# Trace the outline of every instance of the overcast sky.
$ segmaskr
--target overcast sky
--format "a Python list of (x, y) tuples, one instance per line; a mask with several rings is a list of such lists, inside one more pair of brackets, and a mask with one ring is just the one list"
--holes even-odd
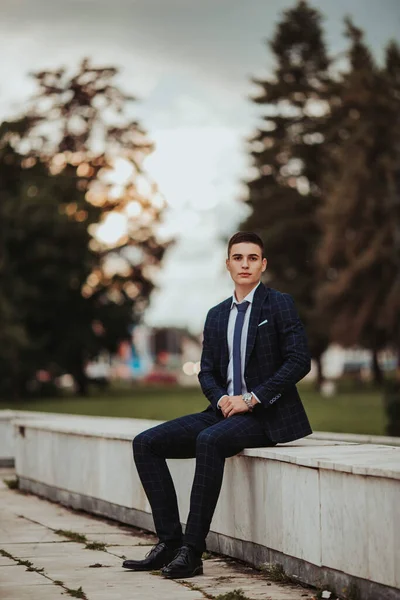
[[(149, 172), (157, 181), (169, 204), (164, 231), (177, 236), (178, 242), (167, 254), (147, 318), (149, 324), (187, 326), (194, 332), (200, 331), (208, 308), (231, 294), (231, 285), (224, 268), (225, 249), (220, 237), (233, 234), (247, 210), (240, 201), (242, 191), (241, 183), (249, 166), (244, 139), (250, 135), (257, 123), (257, 110), (246, 98), (251, 91), (250, 76), (264, 76), (272, 66), (271, 56), (264, 41), (271, 36), (283, 10), (295, 4), (286, 0), (37, 0), (2, 0), (0, 6), (0, 120), (17, 114), (33, 90), (28, 72), (64, 65), (74, 67), (86, 55), (99, 65), (108, 64), (120, 67), (119, 84), (127, 91), (141, 98), (136, 107), (136, 113), (156, 144), (156, 151), (148, 163)], [(323, 12), (326, 37), (330, 51), (337, 53), (346, 47), (343, 31), (343, 18), (347, 13), (353, 16), (356, 24), (365, 30), (367, 40), (378, 60), (382, 60), (384, 48), (390, 38), (400, 40), (400, 0), (316, 0), (311, 4)]]

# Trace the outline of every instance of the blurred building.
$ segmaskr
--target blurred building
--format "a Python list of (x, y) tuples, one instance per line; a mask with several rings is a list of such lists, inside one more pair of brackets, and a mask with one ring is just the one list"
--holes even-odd
[(131, 340), (121, 343), (117, 354), (110, 359), (111, 369), (111, 376), (116, 379), (137, 380), (142, 380), (152, 383), (180, 383), (184, 385), (198, 385), (197, 374), (199, 370), (201, 351), (201, 340), (184, 329), (174, 328), (152, 328), (143, 324), (133, 327)]
[[(365, 381), (372, 379), (373, 375), (373, 355), (371, 351), (363, 348), (343, 348), (335, 344), (331, 344), (323, 355), (322, 360), (323, 373), (327, 380), (335, 380), (347, 375)], [(378, 361), (382, 371), (391, 371), (396, 369), (397, 361), (396, 355), (388, 349), (378, 352)], [(313, 362), (311, 372), (307, 375), (307, 379), (315, 379), (317, 375), (316, 365)]]

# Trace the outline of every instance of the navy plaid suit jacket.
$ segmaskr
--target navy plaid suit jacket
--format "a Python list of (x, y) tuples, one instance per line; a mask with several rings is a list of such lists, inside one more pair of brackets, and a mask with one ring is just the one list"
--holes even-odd
[[(262, 404), (255, 406), (252, 415), (262, 422), (268, 438), (276, 443), (288, 442), (309, 435), (312, 431), (295, 384), (310, 371), (310, 359), (305, 332), (291, 296), (260, 284), (255, 292), (250, 316), (245, 361), (245, 379), (247, 390), (255, 393)], [(227, 329), (232, 300), (231, 297), (209, 310), (204, 329), (203, 349), (199, 379), (202, 391), (211, 404), (206, 410), (219, 411), (217, 404), (219, 398), (227, 393), (227, 370), (229, 361), (227, 337)]]

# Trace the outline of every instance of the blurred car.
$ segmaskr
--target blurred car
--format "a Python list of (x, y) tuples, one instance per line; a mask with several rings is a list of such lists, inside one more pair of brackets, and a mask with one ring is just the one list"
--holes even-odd
[(153, 370), (140, 380), (144, 383), (159, 384), (166, 384), (173, 385), (178, 383), (177, 375), (171, 372), (164, 371), (158, 370)]

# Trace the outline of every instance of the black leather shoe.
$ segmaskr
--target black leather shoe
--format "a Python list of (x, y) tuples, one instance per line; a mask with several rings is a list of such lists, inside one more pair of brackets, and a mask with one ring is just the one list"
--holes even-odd
[(191, 547), (184, 545), (178, 550), (174, 559), (166, 566), (161, 571), (164, 577), (173, 579), (180, 578), (188, 578), (203, 574), (203, 564), (200, 555)]
[(147, 571), (158, 570), (171, 562), (178, 550), (176, 547), (172, 548), (168, 546), (163, 542), (158, 542), (149, 552), (143, 560), (125, 560), (122, 566), (125, 568), (137, 571)]

